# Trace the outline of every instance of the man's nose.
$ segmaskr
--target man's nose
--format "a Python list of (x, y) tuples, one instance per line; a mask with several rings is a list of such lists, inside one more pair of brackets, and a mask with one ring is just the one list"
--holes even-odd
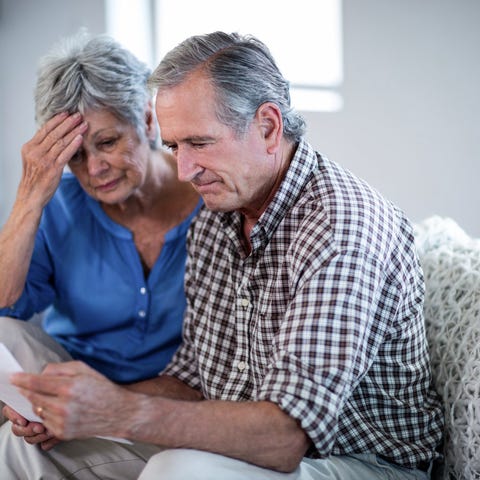
[(193, 180), (203, 169), (196, 162), (194, 155), (188, 147), (179, 146), (177, 150), (176, 155), (178, 175), (179, 180), (183, 182), (189, 182)]

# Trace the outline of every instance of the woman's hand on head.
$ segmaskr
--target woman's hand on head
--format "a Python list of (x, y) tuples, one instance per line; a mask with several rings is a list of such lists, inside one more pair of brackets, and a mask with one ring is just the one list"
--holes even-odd
[(36, 133), (22, 148), (23, 173), (19, 188), (20, 192), (29, 197), (32, 197), (43, 206), (48, 202), (53, 195), (59, 183), (64, 168), (83, 142), (83, 135), (87, 129), (87, 124), (83, 120), (81, 114), (77, 113), (70, 115), (66, 113), (60, 113), (55, 116), (45, 123)]

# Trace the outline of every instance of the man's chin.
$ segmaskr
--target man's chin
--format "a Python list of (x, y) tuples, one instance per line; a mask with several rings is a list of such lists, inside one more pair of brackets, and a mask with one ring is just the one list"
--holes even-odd
[(234, 211), (235, 209), (234, 207), (228, 206), (221, 203), (222, 202), (215, 201), (215, 199), (207, 198), (204, 197), (203, 200), (206, 207), (213, 212), (221, 213), (225, 213)]

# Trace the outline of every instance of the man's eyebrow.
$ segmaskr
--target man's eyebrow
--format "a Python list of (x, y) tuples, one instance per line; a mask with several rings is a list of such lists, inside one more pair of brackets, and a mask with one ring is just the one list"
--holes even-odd
[[(192, 136), (186, 137), (180, 140), (178, 143), (191, 143), (200, 142), (210, 142), (214, 141), (214, 138), (210, 136), (206, 136), (194, 135)], [(162, 144), (166, 146), (174, 144), (176, 144), (177, 142), (169, 140), (170, 139), (162, 139)]]

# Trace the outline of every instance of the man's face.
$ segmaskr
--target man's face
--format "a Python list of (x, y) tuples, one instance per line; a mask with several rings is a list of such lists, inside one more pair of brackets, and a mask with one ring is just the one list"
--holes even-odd
[(156, 112), (163, 144), (170, 148), (178, 163), (178, 176), (181, 181), (190, 181), (203, 198), (207, 208), (216, 211), (262, 212), (268, 202), (278, 178), (280, 168), (275, 154), (268, 153), (267, 148), (265, 123), (255, 117), (245, 134), (238, 138), (232, 129), (219, 122), (215, 113), (215, 97), (213, 88), (208, 79), (200, 72), (194, 72), (180, 85), (157, 93), (156, 104)]

